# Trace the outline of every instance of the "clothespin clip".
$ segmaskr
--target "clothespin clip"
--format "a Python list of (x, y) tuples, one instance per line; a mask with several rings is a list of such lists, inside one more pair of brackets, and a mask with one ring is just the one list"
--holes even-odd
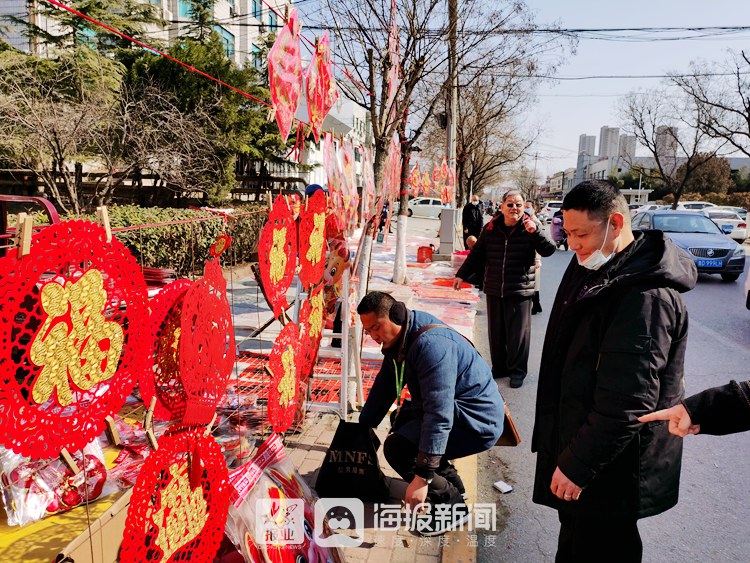
[(155, 395), (154, 395), (151, 400), (148, 408), (145, 415), (143, 425), (146, 432), (146, 436), (150, 446), (155, 452), (158, 448), (157, 440), (153, 430), (153, 412), (155, 408), (157, 399)]
[(78, 475), (81, 471), (71, 454), (70, 454), (66, 448), (63, 448), (60, 453), (60, 457), (64, 464), (72, 471), (74, 475)]
[(110, 416), (105, 417), (106, 433), (109, 440), (112, 445), (117, 446), (121, 445), (121, 439), (118, 431), (116, 425), (114, 418)]
[(272, 211), (273, 207), (273, 197), (271, 192), (267, 192), (266, 194), (267, 204), (269, 212)]
[(16, 229), (16, 238), (15, 243), (18, 248), (18, 258), (28, 255), (30, 252), (31, 243), (33, 228), (33, 216), (22, 212), (18, 214)]
[(307, 211), (308, 207), (308, 203), (309, 197), (306, 195), (305, 194), (304, 207), (305, 211)]
[(276, 109), (272, 107), (272, 108), (269, 109), (267, 117), (267, 121), (270, 122), (274, 120), (275, 118), (276, 113)]
[(108, 213), (107, 206), (99, 206), (96, 210), (97, 219), (100, 225), (103, 226), (106, 232), (106, 242), (109, 243), (112, 241), (112, 235)]
[(210, 434), (212, 430), (214, 424), (217, 418), (217, 414), (215, 412), (211, 421), (206, 427), (206, 429), (204, 433), (204, 437), (208, 437)]

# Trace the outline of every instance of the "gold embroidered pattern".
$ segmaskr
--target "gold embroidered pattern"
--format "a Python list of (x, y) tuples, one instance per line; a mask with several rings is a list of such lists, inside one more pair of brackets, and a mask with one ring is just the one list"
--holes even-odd
[(103, 288), (103, 277), (97, 269), (88, 270), (79, 280), (63, 286), (56, 282), (50, 282), (43, 287), (41, 294), (42, 308), (48, 316), (35, 337), (30, 350), (30, 359), (34, 364), (43, 368), (33, 387), (32, 399), (39, 404), (45, 403), (56, 389), (59, 405), (68, 406), (73, 400), (69, 379), (81, 390), (88, 391), (98, 383), (108, 380), (115, 374), (124, 343), (123, 329), (115, 322), (106, 320), (102, 313), (106, 305), (107, 295)]
[(323, 213), (317, 213), (313, 215), (314, 226), (309, 238), (310, 246), (306, 254), (306, 259), (314, 265), (321, 261), (323, 256), (324, 244), (325, 214)]
[(281, 356), (284, 373), (278, 385), (277, 389), (280, 394), (279, 402), (282, 407), (287, 407), (294, 397), (295, 389), (295, 376), (296, 372), (295, 361), (295, 355), (293, 347), (288, 345), (286, 349)]
[(323, 292), (319, 292), (311, 297), (311, 310), (308, 318), (309, 330), (309, 334), (311, 338), (318, 338), (322, 333), (324, 299)]
[(286, 235), (286, 228), (273, 230), (273, 243), (269, 253), (270, 270), (269, 273), (272, 283), (278, 283), (283, 277), (286, 269), (287, 261), (287, 257), (285, 253)]
[(203, 489), (199, 486), (192, 490), (189, 482), (187, 461), (170, 465), (169, 471), (172, 476), (169, 482), (161, 492), (159, 509), (155, 511), (147, 525), (150, 529), (151, 523), (159, 530), (155, 543), (163, 552), (160, 562), (169, 560), (173, 554), (196, 538), (204, 527), (208, 519), (207, 504), (203, 495)]

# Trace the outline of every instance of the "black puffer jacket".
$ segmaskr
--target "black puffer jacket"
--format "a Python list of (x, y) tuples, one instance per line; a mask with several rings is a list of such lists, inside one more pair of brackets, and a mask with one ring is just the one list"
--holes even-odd
[[(532, 450), (538, 454), (533, 501), (576, 515), (638, 518), (658, 514), (677, 503), (683, 440), (670, 434), (666, 422), (640, 423), (636, 417), (678, 403), (684, 396), (683, 373), (688, 323), (687, 312), (679, 293), (689, 290), (696, 284), (697, 273), (693, 260), (658, 231), (635, 233), (636, 240), (600, 271), (591, 273), (578, 265), (574, 256), (562, 279), (547, 328), (540, 369)], [(564, 502), (553, 495), (549, 488), (556, 466), (583, 490), (578, 501)]]
[(555, 246), (544, 235), (538, 222), (536, 232), (529, 234), (520, 220), (512, 229), (503, 224), (503, 214), (498, 214), (484, 228), (477, 242), (456, 274), (456, 276), (466, 281), (484, 271), (483, 282), (483, 291), (488, 295), (504, 297), (532, 297), (535, 290), (535, 261), (536, 253), (546, 257), (555, 253)]

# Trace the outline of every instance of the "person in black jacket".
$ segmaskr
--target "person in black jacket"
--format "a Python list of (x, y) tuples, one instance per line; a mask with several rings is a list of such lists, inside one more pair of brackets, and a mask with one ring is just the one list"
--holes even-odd
[(626, 200), (610, 182), (592, 179), (576, 186), (565, 198), (562, 206), (569, 245), (576, 254), (563, 276), (552, 309), (543, 346), (531, 448), (537, 455), (533, 501), (556, 509), (561, 523), (556, 562), (641, 561), (643, 548), (636, 520), (666, 511), (677, 503), (683, 441), (671, 435), (663, 423), (641, 423), (638, 416), (678, 403), (683, 397), (684, 358), (687, 341), (688, 315), (680, 294), (693, 288), (698, 276), (693, 260), (659, 231), (632, 232)]
[(529, 351), (532, 300), (535, 290), (535, 255), (549, 256), (555, 252), (555, 246), (544, 235), (538, 221), (523, 213), (524, 199), (519, 191), (509, 191), (503, 197), (500, 213), (485, 226), (477, 242), (456, 274), (453, 287), (459, 290), (461, 281), (467, 281), (480, 277), (487, 300), (488, 330), (493, 378), (510, 377), (510, 386), (516, 388), (521, 387), (526, 376)]
[(639, 417), (639, 422), (669, 421), (669, 432), (681, 437), (691, 434), (726, 435), (750, 430), (750, 381), (740, 382), (732, 381), (726, 385), (709, 389), (687, 398), (677, 405)]
[(470, 203), (464, 206), (462, 213), (463, 236), (464, 248), (468, 248), (467, 240), (470, 236), (479, 237), (484, 223), (483, 216), (478, 195), (472, 195)]

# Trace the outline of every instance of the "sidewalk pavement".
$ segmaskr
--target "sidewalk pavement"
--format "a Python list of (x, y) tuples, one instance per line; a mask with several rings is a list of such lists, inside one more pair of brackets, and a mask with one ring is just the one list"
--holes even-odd
[[(471, 340), (473, 336), (473, 328), (479, 296), (475, 288), (455, 292), (450, 286), (457, 266), (447, 262), (422, 264), (416, 263), (417, 247), (436, 242), (422, 237), (411, 237), (407, 244), (408, 285), (391, 284), (396, 240), (394, 235), (384, 243), (374, 243), (373, 248), (369, 289), (384, 291), (405, 302), (408, 308), (429, 311)], [(436, 563), (443, 560), (458, 563), (476, 562), (477, 534), (466, 530), (447, 533), (441, 537), (421, 537), (403, 529), (396, 531), (375, 530), (369, 522), (365, 532), (365, 541), (360, 547), (343, 549), (346, 561), (388, 563)], [(336, 430), (339, 417), (335, 414), (309, 413), (300, 433), (288, 435), (285, 444), (291, 460), (310, 485), (314, 486), (317, 474)], [(230, 283), (230, 301), (235, 313), (235, 322), (239, 334), (248, 327), (259, 326), (272, 315), (263, 299), (259, 296), (252, 277)], [(469, 503), (484, 502), (491, 499), (477, 499), (477, 455), (455, 461), (466, 487)], [(393, 504), (400, 504), (407, 484), (397, 476), (384, 459), (381, 446), (378, 452), (381, 468), (388, 478)], [(277, 323), (264, 331), (261, 341), (237, 338), (241, 350), (269, 351), (280, 328)], [(382, 359), (379, 346), (367, 336), (363, 344), (363, 358)], [(387, 435), (389, 425), (387, 416), (376, 432), (382, 443)]]

